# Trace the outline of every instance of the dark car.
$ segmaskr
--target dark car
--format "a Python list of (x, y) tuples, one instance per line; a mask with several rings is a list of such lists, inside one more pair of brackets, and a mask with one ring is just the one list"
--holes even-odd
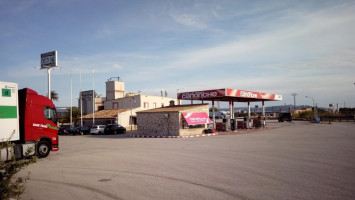
[(118, 124), (114, 124), (110, 125), (107, 125), (104, 130), (104, 134), (116, 134), (120, 133), (124, 134), (126, 132), (126, 128)]
[(73, 127), (65, 127), (64, 132), (66, 132), (65, 136), (66, 135), (70, 134), (75, 135), (80, 135), (80, 131), (77, 129)]
[(289, 113), (279, 113), (278, 121), (281, 122), (287, 121), (291, 122), (292, 121), (292, 117), (291, 113), (287, 112)]
[(85, 134), (90, 134), (90, 127), (84, 126), (79, 128), (82, 128), (80, 130), (82, 134), (87, 135)]
[(59, 127), (58, 131), (58, 135), (67, 135), (68, 133), (66, 129), (61, 127)]
[(78, 134), (83, 135), (90, 134), (90, 128), (88, 127), (75, 127), (75, 132)]

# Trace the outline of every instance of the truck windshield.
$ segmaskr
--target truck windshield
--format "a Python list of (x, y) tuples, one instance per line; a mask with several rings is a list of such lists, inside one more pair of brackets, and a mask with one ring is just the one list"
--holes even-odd
[(58, 123), (57, 122), (56, 112), (54, 108), (46, 107), (44, 107), (44, 115), (45, 119), (47, 119), (53, 121), (54, 123)]

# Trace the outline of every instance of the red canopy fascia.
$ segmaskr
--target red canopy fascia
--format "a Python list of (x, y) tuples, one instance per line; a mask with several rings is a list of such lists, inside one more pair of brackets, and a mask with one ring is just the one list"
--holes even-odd
[(178, 99), (181, 100), (206, 100), (227, 101), (231, 100), (239, 102), (258, 101), (281, 101), (282, 99), (282, 95), (272, 94), (260, 92), (236, 89), (225, 88), (223, 89), (218, 89), (210, 90), (198, 91), (188, 92), (178, 93)]

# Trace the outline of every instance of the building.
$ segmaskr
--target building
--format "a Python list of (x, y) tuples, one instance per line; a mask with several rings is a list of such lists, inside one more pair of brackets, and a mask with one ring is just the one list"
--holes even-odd
[[(82, 101), (81, 103), (79, 98), (78, 102), (78, 108), (80, 109), (82, 103), (82, 109), (83, 115), (93, 113), (93, 92), (94, 94), (93, 90), (86, 90), (88, 91), (83, 91), (79, 93), (79, 97), (80, 95), (82, 99)], [(104, 100), (107, 98), (103, 97), (99, 97), (99, 96), (95, 91), (95, 112), (100, 110), (104, 110)]]
[(207, 126), (211, 121), (208, 116), (209, 110), (209, 104), (196, 104), (194, 105), (173, 105), (165, 107), (147, 110), (137, 112), (137, 125), (139, 133), (143, 135), (175, 136), (181, 136), (198, 135), (203, 133)]
[[(82, 97), (83, 113), (87, 114), (82, 118), (86, 122), (85, 125), (87, 126), (91, 125), (94, 120), (96, 124), (100, 124), (104, 125), (109, 123), (107, 122), (113, 122), (118, 123), (128, 129), (136, 129), (136, 112), (149, 109), (163, 107), (169, 105), (170, 101), (176, 102), (176, 99), (164, 96), (160, 96), (148, 95), (136, 93), (125, 93), (125, 83), (119, 79), (119, 76), (114, 78), (110, 78), (106, 83), (106, 97), (98, 97), (95, 91), (95, 112), (93, 115), (93, 104), (92, 100), (93, 94), (93, 90), (85, 91), (81, 93)], [(120, 116), (114, 115), (117, 110), (120, 114)], [(110, 110), (111, 115), (105, 111)], [(125, 117), (128, 119), (121, 119)], [(79, 102), (79, 108), (80, 106), (80, 100)], [(110, 116), (107, 118), (108, 114)]]
[(64, 119), (65, 121), (66, 116), (69, 116), (70, 110), (69, 112), (70, 108), (71, 107), (56, 107), (57, 118), (58, 120), (58, 125), (69, 125), (69, 123), (63, 123)]
[(129, 123), (130, 111), (126, 109), (111, 109), (109, 110), (103, 110), (93, 113), (83, 116), (83, 126), (91, 126), (93, 125), (93, 121), (98, 125), (117, 124), (119, 124), (123, 126), (127, 126), (131, 123)]
[(304, 108), (300, 109), (294, 110), (294, 114), (300, 114), (304, 112), (311, 111), (312, 111), (312, 108)]

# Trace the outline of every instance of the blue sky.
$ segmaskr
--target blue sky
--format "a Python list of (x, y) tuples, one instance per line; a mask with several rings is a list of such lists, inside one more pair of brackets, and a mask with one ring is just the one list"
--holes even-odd
[[(320, 106), (327, 107), (329, 103), (350, 106), (355, 106), (355, 1), (320, 0), (312, 1), (241, 1), (237, 0), (137, 1), (104, 0), (100, 1), (80, 0), (15, 0), (0, 0), (0, 67), (2, 76), (1, 81), (18, 82), (20, 88), (29, 87), (44, 95), (47, 93), (47, 71), (33, 68), (40, 65), (40, 53), (58, 50), (58, 61), (60, 68), (53, 69), (51, 77), (52, 89), (58, 93), (60, 99), (56, 106), (70, 106), (70, 74), (73, 82), (73, 103), (76, 104), (80, 88), (78, 73), (82, 73), (82, 90), (92, 90), (93, 68), (95, 72), (95, 88), (99, 94), (105, 96), (105, 81), (111, 77), (120, 77), (126, 84), (126, 92), (141, 92), (145, 94), (160, 95), (160, 90), (166, 90), (169, 97), (176, 97), (176, 91), (188, 91), (223, 88), (231, 88), (274, 93), (283, 95), (283, 101), (266, 103), (270, 105), (294, 104), (292, 93), (300, 94), (296, 97), (297, 104), (312, 105), (312, 100), (304, 97), (311, 95)], [(235, 106), (246, 106), (239, 103)]]

